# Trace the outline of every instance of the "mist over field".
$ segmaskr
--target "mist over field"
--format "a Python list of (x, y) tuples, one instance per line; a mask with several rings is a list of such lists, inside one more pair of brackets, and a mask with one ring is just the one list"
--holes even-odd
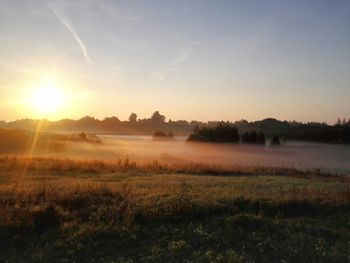
[[(350, 164), (349, 160), (350, 152), (350, 147), (346, 145), (290, 141), (279, 147), (241, 144), (219, 143), (206, 143), (186, 142), (187, 137), (175, 137), (174, 140), (155, 140), (150, 136), (104, 135), (100, 135), (101, 144), (97, 144), (77, 142), (67, 142), (62, 152), (50, 153), (50, 156), (60, 158), (84, 159), (91, 160), (104, 160), (111, 161), (127, 157), (133, 161), (140, 163), (156, 160), (165, 163), (173, 163), (196, 162), (211, 164), (233, 165), (246, 166), (263, 166), (286, 167), (304, 170), (311, 169), (320, 169), (324, 171), (343, 173), (350, 174)], [(40, 151), (35, 154), (40, 156)]]
[(350, 262), (350, 20), (350, 1), (262, 0), (185, 0), (167, 1), (17, 0), (0, 2), (0, 263), (49, 263), (53, 262), (120, 263), (295, 263), (327, 263)]

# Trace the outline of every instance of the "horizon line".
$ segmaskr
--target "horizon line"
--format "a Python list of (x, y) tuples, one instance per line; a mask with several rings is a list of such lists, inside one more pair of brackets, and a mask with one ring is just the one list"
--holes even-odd
[[(207, 124), (211, 122), (219, 122), (234, 123), (242, 121), (246, 121), (249, 123), (262, 121), (270, 119), (275, 120), (282, 122), (294, 123), (293, 122), (304, 124), (313, 123), (332, 125), (334, 125), (340, 120), (341, 121), (345, 120), (346, 121), (350, 121), (350, 117), (348, 118), (342, 118), (338, 117), (333, 124), (326, 121), (299, 121), (295, 119), (294, 120), (280, 119), (273, 117), (266, 117), (260, 119), (250, 120), (243, 118), (236, 120), (232, 121), (228, 120), (207, 120), (205, 121), (192, 119), (192, 120), (181, 119), (173, 120), (170, 118), (166, 118), (165, 123), (169, 123), (170, 119), (173, 122), (181, 121), (185, 121), (189, 123), (194, 122), (198, 122), (202, 123)], [(88, 115), (85, 115), (80, 118), (62, 118), (54, 120), (47, 118), (18, 118), (14, 120), (10, 120), (8, 121), (0, 119), (0, 122), (10, 123), (13, 122), (26, 120), (35, 121), (59, 122), (66, 120), (77, 121), (81, 120), (85, 118), (91, 118), (97, 121), (103, 122), (106, 119), (113, 118), (117, 118), (121, 122), (131, 122), (127, 119), (123, 120), (118, 118), (120, 117), (115, 115), (111, 116), (107, 116), (103, 118), (100, 118)], [(138, 118), (137, 121), (151, 119), (151, 117), (145, 118)]]

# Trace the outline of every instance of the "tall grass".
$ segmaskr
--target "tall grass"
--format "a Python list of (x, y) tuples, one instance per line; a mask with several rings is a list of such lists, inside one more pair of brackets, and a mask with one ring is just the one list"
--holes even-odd
[[(0, 262), (285, 262), (346, 262), (349, 254), (347, 249), (350, 238), (350, 226), (348, 220), (350, 213), (350, 183), (348, 177), (313, 171), (300, 171), (284, 168), (221, 166), (193, 163), (184, 164), (146, 163), (136, 163), (126, 158), (114, 162), (94, 161), (80, 161), (64, 159), (0, 157)], [(22, 165), (27, 165), (26, 175), (19, 176)]]
[(10, 171), (14, 174), (26, 164), (28, 171), (67, 172), (101, 173), (106, 172), (135, 172), (163, 174), (167, 173), (170, 174), (176, 173), (191, 174), (229, 175), (276, 175), (302, 177), (314, 177), (335, 178), (338, 180), (347, 180), (348, 177), (329, 172), (325, 170), (316, 169), (308, 170), (300, 170), (288, 167), (247, 166), (215, 164), (200, 163), (196, 162), (174, 163), (161, 162), (156, 160), (149, 162), (143, 162), (137, 163), (127, 158), (119, 158), (115, 161), (61, 159), (36, 157), (32, 158), (10, 156), (2, 156), (0, 159), (0, 171)]

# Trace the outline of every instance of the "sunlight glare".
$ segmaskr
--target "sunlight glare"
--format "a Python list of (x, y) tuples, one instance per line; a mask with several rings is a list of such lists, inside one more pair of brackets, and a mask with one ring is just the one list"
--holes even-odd
[(31, 103), (34, 109), (41, 113), (51, 113), (59, 111), (63, 106), (64, 105), (65, 97), (63, 93), (63, 91), (58, 88), (53, 84), (50, 83), (43, 86), (33, 91), (31, 98)]

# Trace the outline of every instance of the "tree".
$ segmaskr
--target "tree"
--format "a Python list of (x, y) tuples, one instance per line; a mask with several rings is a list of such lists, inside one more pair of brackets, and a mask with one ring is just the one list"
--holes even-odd
[(210, 127), (206, 126), (201, 128), (196, 127), (193, 133), (189, 136), (188, 141), (198, 141), (219, 142), (223, 142), (238, 143), (239, 141), (239, 135), (238, 130), (236, 127), (226, 123), (220, 122), (214, 127)]
[(266, 142), (265, 135), (261, 130), (257, 135), (257, 143), (265, 145)]
[(264, 145), (265, 143), (265, 134), (261, 131), (257, 133), (254, 129), (252, 132), (246, 132), (242, 135), (242, 139), (241, 137), (243, 143), (261, 144)]
[(271, 141), (270, 145), (273, 146), (279, 146), (281, 144), (280, 141), (279, 136), (274, 136)]
[(199, 134), (199, 132), (200, 130), (198, 125), (196, 125), (193, 133), (195, 134)]
[(79, 137), (82, 141), (86, 141), (87, 139), (87, 135), (83, 132), (82, 132), (78, 135)]
[(111, 124), (118, 123), (121, 121), (117, 118), (119, 117), (111, 116), (113, 117), (105, 117), (103, 121), (105, 123)]
[(161, 123), (165, 122), (166, 117), (163, 115), (158, 112), (160, 111), (155, 111), (151, 117), (151, 121), (155, 123)]
[(138, 122), (137, 121), (137, 114), (133, 113), (131, 113), (131, 115), (129, 117), (129, 122), (134, 123)]
[(341, 126), (342, 124), (342, 122), (340, 118), (338, 118), (336, 123), (335, 126)]

